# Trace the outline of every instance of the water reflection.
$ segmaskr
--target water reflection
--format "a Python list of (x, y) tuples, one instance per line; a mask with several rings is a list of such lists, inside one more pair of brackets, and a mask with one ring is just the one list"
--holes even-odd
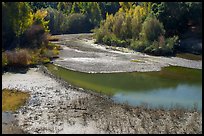
[(126, 102), (131, 105), (136, 106), (134, 105), (139, 105), (143, 103), (147, 103), (152, 107), (158, 107), (159, 105), (169, 108), (175, 105), (179, 105), (184, 107), (187, 108), (191, 108), (196, 104), (198, 105), (198, 109), (201, 110), (202, 110), (202, 86), (200, 85), (192, 85), (184, 84), (180, 84), (175, 88), (162, 88), (146, 91), (145, 92), (139, 91), (133, 91), (129, 92), (121, 91), (121, 90), (114, 94), (114, 95), (112, 98), (114, 101), (122, 103), (126, 103)]
[(47, 66), (50, 71), (54, 74), (58, 76), (68, 82), (76, 86), (102, 93), (112, 96), (114, 101), (121, 102), (127, 102), (132, 105), (137, 105), (143, 103), (148, 103), (152, 106), (158, 106), (162, 105), (168, 107), (172, 105), (179, 104), (179, 105), (191, 108), (196, 103), (198, 104), (198, 108), (202, 110), (202, 70), (179, 67), (173, 66), (162, 68), (162, 70), (157, 72), (136, 72), (124, 73), (94, 74), (73, 71), (60, 67), (48, 64)]

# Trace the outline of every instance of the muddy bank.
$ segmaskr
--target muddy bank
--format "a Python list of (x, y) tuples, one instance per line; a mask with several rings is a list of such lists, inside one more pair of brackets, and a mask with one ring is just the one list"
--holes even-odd
[(173, 110), (154, 109), (150, 109), (144, 105), (145, 106), (132, 107), (125, 105), (114, 104), (110, 99), (88, 92), (85, 90), (73, 87), (60, 80), (47, 74), (46, 69), (43, 71), (37, 68), (32, 68), (25, 74), (20, 74), (4, 73), (2, 76), (2, 88), (17, 88), (26, 92), (30, 92), (31, 96), (29, 102), (19, 110), (15, 112), (14, 116), (18, 121), (18, 125), (27, 133), (99, 133), (173, 133), (202, 133), (202, 112), (194, 111), (189, 111), (181, 109)]
[[(62, 66), (62, 67), (77, 71), (83, 72), (94, 73), (101, 73), (124, 72), (129, 72), (138, 71), (142, 72), (149, 71), (160, 71), (162, 67), (165, 67), (170, 65), (175, 66), (179, 66), (191, 68), (202, 69), (202, 61), (191, 60), (175, 57), (152, 56), (126, 49), (123, 49), (114, 47), (115, 51), (114, 49), (107, 46), (96, 44), (94, 44), (94, 39), (91, 38), (93, 34), (71, 34), (67, 35), (57, 35), (60, 40), (54, 43), (60, 44), (63, 49), (60, 53), (59, 58), (53, 61), (54, 64)], [(122, 52), (116, 50), (124, 50)]]

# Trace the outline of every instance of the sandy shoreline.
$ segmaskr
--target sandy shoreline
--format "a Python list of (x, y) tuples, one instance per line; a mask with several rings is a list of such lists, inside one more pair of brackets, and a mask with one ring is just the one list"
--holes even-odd
[(15, 113), (15, 117), (18, 121), (18, 125), (27, 133), (53, 133), (104, 133), (202, 133), (202, 112), (199, 112), (179, 110), (166, 111), (161, 109), (148, 109), (144, 107), (132, 107), (124, 105), (115, 104), (110, 100), (104, 97), (90, 93), (85, 90), (74, 88), (47, 74), (45, 68), (43, 73), (42, 69), (32, 68), (25, 74), (18, 74), (6, 73), (2, 75), (2, 88), (17, 88), (31, 93), (31, 97), (28, 103)]

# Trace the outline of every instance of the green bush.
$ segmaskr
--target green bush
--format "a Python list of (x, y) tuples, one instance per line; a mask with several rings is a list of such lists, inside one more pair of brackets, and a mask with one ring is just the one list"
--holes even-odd
[(40, 62), (45, 63), (49, 63), (50, 61), (50, 59), (45, 57), (46, 58), (42, 58), (41, 57)]
[(8, 60), (6, 55), (3, 51), (2, 54), (2, 67), (4, 67), (8, 64)]
[(149, 54), (158, 55), (173, 55), (174, 51), (174, 46), (177, 42), (178, 38), (178, 36), (173, 36), (175, 37), (167, 38), (162, 44), (160, 40), (152, 42), (152, 44), (144, 49), (144, 52)]
[(49, 20), (49, 21), (48, 25), (51, 33), (54, 34), (60, 34), (65, 33), (68, 29), (68, 16), (62, 13), (64, 12), (60, 11), (59, 11), (55, 9), (48, 7), (50, 8), (45, 9), (48, 11), (48, 14), (46, 18), (44, 19), (48, 20)]
[(153, 54), (158, 47), (156, 46), (158, 46), (158, 42), (156, 41), (155, 40), (152, 44), (145, 48), (144, 48), (143, 52), (150, 54)]
[(176, 43), (178, 39), (178, 37), (165, 38), (164, 36), (165, 34), (165, 30), (163, 24), (150, 12), (151, 8), (151, 3), (150, 6), (146, 7), (147, 6), (141, 5), (135, 6), (129, 9), (125, 10), (120, 9), (115, 15), (108, 15), (106, 16), (106, 20), (102, 21), (99, 28), (94, 30), (95, 34), (94, 37), (96, 38), (96, 42), (103, 43), (111, 46), (128, 47), (140, 52), (143, 52), (154, 55), (173, 55), (174, 51), (174, 46)]
[(116, 38), (117, 39), (112, 39), (112, 45), (122, 47), (127, 47), (129, 44), (127, 41), (118, 39)]
[(178, 38), (179, 40), (178, 36), (174, 36), (174, 37), (167, 38), (166, 41), (166, 46), (170, 48), (171, 49), (173, 49), (176, 44), (177, 46), (178, 42)]
[(59, 55), (59, 50), (55, 49), (50, 50), (45, 48), (41, 50), (41, 56), (46, 58), (50, 58), (51, 59), (57, 57), (58, 53)]
[(67, 19), (68, 19), (68, 24), (67, 22), (68, 27), (67, 25), (68, 29), (67, 32), (70, 33), (75, 33), (88, 32), (90, 28), (89, 29), (90, 25), (88, 18), (86, 17), (87, 16), (80, 13), (75, 13), (70, 15), (69, 15)]
[(98, 30), (94, 29), (93, 32), (94, 30), (94, 36), (96, 40), (96, 43), (102, 43), (103, 42), (103, 38), (105, 34), (105, 32), (101, 29), (96, 29)]
[(111, 46), (111, 37), (107, 35), (105, 35), (102, 39), (103, 43), (104, 43)]
[(55, 49), (60, 50), (62, 48), (60, 46), (53, 43), (48, 43), (47, 48), (48, 49), (52, 49), (50, 50)]
[(140, 52), (143, 52), (145, 48), (149, 45), (149, 42), (148, 41), (136, 40), (132, 40), (130, 46), (132, 49)]
[(165, 31), (162, 23), (158, 22), (160, 21), (158, 20), (154, 17), (148, 17), (143, 24), (142, 27), (141, 35), (144, 40), (151, 41), (157, 40), (159, 37), (160, 36), (165, 34)]

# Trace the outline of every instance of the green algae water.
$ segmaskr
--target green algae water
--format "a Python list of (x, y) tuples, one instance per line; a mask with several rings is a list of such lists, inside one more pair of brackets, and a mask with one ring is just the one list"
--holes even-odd
[(162, 70), (157, 72), (138, 72), (116, 73), (88, 73), (78, 72), (70, 70), (51, 64), (47, 64), (46, 66), (51, 73), (76, 86), (105, 94), (110, 96), (115, 102), (124, 103), (124, 102), (129, 104), (135, 106), (145, 103), (152, 107), (162, 106), (167, 108), (176, 105), (182, 106), (186, 108), (192, 108), (196, 104), (201, 111), (202, 107), (202, 70), (181, 67), (173, 66), (162, 68)]

